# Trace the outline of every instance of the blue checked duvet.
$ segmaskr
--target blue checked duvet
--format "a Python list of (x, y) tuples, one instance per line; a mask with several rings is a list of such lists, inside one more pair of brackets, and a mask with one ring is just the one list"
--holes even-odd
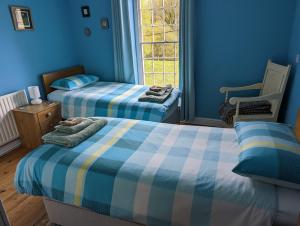
[(163, 104), (144, 102), (139, 102), (138, 98), (150, 88), (146, 86), (111, 82), (96, 82), (91, 85), (78, 89), (70, 91), (56, 90), (48, 95), (48, 101), (56, 101), (62, 103), (62, 112), (64, 118), (77, 117), (92, 117), (97, 116), (134, 119), (161, 122), (165, 120), (176, 108), (178, 105), (178, 100), (180, 93), (178, 89), (174, 89), (171, 95)]
[(274, 186), (258, 182), (235, 174), (230, 172), (238, 160), (239, 149), (235, 141), (236, 137), (234, 129), (225, 129), (204, 127), (182, 126), (135, 120), (108, 118), (108, 125), (75, 148), (70, 149), (48, 144), (43, 145), (30, 153), (19, 162), (15, 178), (15, 185), (18, 192), (38, 196), (43, 196), (66, 203), (87, 208), (98, 213), (150, 226), (166, 226), (170, 225), (179, 226), (187, 225), (198, 226), (212, 226), (271, 225), (277, 208), (276, 191)]

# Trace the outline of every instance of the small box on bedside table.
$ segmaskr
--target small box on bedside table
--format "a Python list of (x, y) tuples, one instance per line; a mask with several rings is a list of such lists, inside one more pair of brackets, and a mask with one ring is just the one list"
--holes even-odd
[(32, 149), (42, 144), (41, 137), (45, 134), (53, 130), (55, 125), (61, 120), (61, 108), (59, 103), (43, 102), (42, 104), (36, 105), (29, 105), (17, 108), (13, 110), (14, 117), (19, 131), (22, 142), (22, 146), (28, 149)]

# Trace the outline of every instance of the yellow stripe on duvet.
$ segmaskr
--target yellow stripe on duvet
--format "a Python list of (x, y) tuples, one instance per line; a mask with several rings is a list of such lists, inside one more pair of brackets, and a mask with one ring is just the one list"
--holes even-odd
[(120, 95), (116, 97), (111, 100), (108, 106), (107, 115), (108, 117), (112, 117), (113, 115), (113, 105), (114, 105), (119, 101), (128, 97), (134, 93), (138, 90), (142, 88), (139, 86), (134, 86), (132, 87), (128, 90)]
[(112, 138), (105, 143), (98, 149), (93, 152), (90, 157), (85, 160), (78, 171), (76, 178), (76, 187), (74, 199), (74, 204), (79, 206), (81, 203), (81, 195), (83, 190), (84, 182), (84, 175), (85, 177), (87, 171), (92, 164), (93, 164), (95, 160), (101, 156), (110, 148), (131, 128), (138, 122), (136, 121), (128, 121), (130, 122), (126, 123), (125, 127), (121, 128), (120, 129)]
[(296, 147), (285, 144), (276, 143), (272, 142), (253, 142), (243, 145), (241, 145), (242, 149), (242, 151), (244, 151), (250, 148), (260, 147), (267, 148), (274, 148), (287, 151), (293, 152), (297, 154), (299, 154), (300, 152), (300, 150)]

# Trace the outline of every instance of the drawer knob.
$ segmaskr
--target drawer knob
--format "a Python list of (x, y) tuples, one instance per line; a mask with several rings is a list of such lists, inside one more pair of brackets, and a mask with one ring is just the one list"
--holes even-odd
[(49, 117), (53, 114), (50, 112), (49, 112), (47, 113), (47, 117)]

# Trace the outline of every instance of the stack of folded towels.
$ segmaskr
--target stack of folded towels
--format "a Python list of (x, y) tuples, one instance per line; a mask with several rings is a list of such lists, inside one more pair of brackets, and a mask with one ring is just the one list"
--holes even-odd
[(139, 97), (139, 101), (144, 102), (149, 102), (162, 103), (166, 101), (170, 96), (173, 90), (172, 86), (170, 85), (165, 86), (167, 87), (154, 86), (150, 87), (148, 91), (146, 91), (146, 93)]
[(55, 131), (51, 132), (47, 134), (42, 137), (44, 143), (48, 143), (55, 144), (67, 147), (73, 147), (79, 144), (94, 134), (101, 129), (107, 124), (107, 120), (103, 119), (99, 119), (85, 118), (77, 117), (79, 118), (71, 118), (65, 121), (61, 121), (58, 126), (55, 127)]

